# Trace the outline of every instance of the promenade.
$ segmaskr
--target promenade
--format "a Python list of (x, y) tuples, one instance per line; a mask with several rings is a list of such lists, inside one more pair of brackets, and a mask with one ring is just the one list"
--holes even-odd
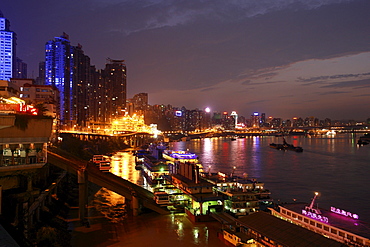
[(129, 216), (120, 223), (115, 223), (111, 222), (92, 207), (89, 210), (88, 219), (91, 227), (82, 226), (78, 218), (78, 209), (71, 209), (69, 221), (69, 229), (72, 235), (72, 246), (111, 247), (118, 247), (122, 246), (127, 247), (161, 247), (166, 246), (187, 247), (191, 246), (214, 247), (222, 247), (227, 246), (224, 242), (217, 237), (217, 233), (221, 227), (220, 223), (216, 221), (204, 223), (192, 223), (185, 213), (165, 215), (160, 215), (154, 212), (140, 215), (136, 217)]

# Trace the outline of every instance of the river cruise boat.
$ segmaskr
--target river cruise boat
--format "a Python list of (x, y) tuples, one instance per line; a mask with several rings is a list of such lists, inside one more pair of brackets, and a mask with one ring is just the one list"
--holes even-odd
[(271, 207), (273, 205), (273, 201), (270, 196), (270, 191), (264, 188), (264, 183), (260, 182), (255, 179), (250, 179), (241, 177), (233, 176), (234, 175), (229, 176), (221, 172), (211, 174), (209, 173), (203, 173), (203, 177), (214, 185), (214, 191), (219, 195), (223, 195), (224, 210), (228, 213), (235, 217), (245, 216), (262, 210), (267, 210), (267, 207)]
[(332, 206), (329, 211), (321, 208), (315, 207), (315, 201), (319, 193), (316, 193), (310, 205), (303, 203), (291, 203), (280, 205), (278, 209), (270, 209), (272, 214), (277, 217), (323, 235), (328, 238), (338, 241), (348, 246), (365, 247), (370, 247), (370, 224), (366, 222), (361, 221), (359, 215), (355, 214), (355, 213)]
[(102, 155), (94, 155), (92, 160), (93, 162), (99, 169), (100, 170), (104, 172), (109, 172), (111, 168), (111, 163), (109, 159), (109, 157)]

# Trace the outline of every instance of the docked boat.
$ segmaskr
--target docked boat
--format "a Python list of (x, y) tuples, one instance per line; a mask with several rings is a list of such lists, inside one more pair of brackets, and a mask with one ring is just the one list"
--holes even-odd
[(273, 202), (270, 196), (270, 191), (264, 188), (264, 183), (260, 182), (255, 179), (248, 179), (245, 177), (229, 176), (224, 173), (219, 172), (214, 174), (203, 174), (204, 179), (210, 182), (214, 185), (214, 190), (218, 195), (222, 195), (223, 197), (224, 210), (232, 216), (237, 217), (248, 215), (257, 212), (261, 210), (266, 211), (268, 206), (272, 206)]
[(108, 156), (103, 155), (94, 155), (92, 160), (93, 162), (99, 169), (100, 170), (104, 172), (109, 172), (111, 168), (111, 163)]
[(315, 193), (314, 197), (309, 205), (305, 203), (288, 203), (283, 205), (279, 205), (279, 209), (270, 209), (272, 214), (277, 217), (298, 225), (314, 232), (319, 233), (329, 238), (345, 244), (347, 246), (370, 246), (370, 224), (365, 222), (361, 221), (359, 215), (352, 212), (335, 207), (330, 207), (330, 210), (320, 208), (315, 205), (315, 201), (319, 193)]

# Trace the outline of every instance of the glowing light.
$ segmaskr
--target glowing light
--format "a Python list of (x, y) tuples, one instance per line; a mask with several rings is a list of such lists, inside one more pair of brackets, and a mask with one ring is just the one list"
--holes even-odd
[(331, 212), (345, 216), (355, 219), (359, 219), (359, 216), (356, 214), (354, 214), (350, 212), (334, 207), (332, 207), (330, 208)]
[(302, 209), (302, 214), (307, 216), (313, 219), (315, 219), (321, 221), (325, 223), (328, 223), (329, 222), (328, 218), (319, 214), (313, 213), (309, 211), (303, 210)]
[(205, 110), (205, 112), (209, 113), (211, 111), (209, 107), (206, 107)]

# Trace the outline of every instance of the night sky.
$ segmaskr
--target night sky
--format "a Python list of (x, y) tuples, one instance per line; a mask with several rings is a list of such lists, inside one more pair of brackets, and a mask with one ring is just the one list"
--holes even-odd
[(104, 68), (107, 58), (125, 60), (128, 72), (128, 97), (141, 92), (149, 93), (149, 104), (168, 104), (189, 109), (210, 107), (212, 111), (236, 111), (240, 115), (248, 117), (256, 111), (274, 117), (288, 118), (313, 116), (319, 118), (364, 120), (370, 117), (370, 1), (366, 0), (180, 0), (65, 0), (1, 0), (0, 9), (5, 18), (9, 19), (12, 29), (18, 36), (17, 55), (28, 64), (28, 76), (35, 78), (38, 74), (38, 63), (44, 60), (44, 46), (47, 41), (59, 36), (64, 32), (68, 34), (72, 45), (81, 44), (86, 55), (91, 58), (91, 64), (100, 69)]

